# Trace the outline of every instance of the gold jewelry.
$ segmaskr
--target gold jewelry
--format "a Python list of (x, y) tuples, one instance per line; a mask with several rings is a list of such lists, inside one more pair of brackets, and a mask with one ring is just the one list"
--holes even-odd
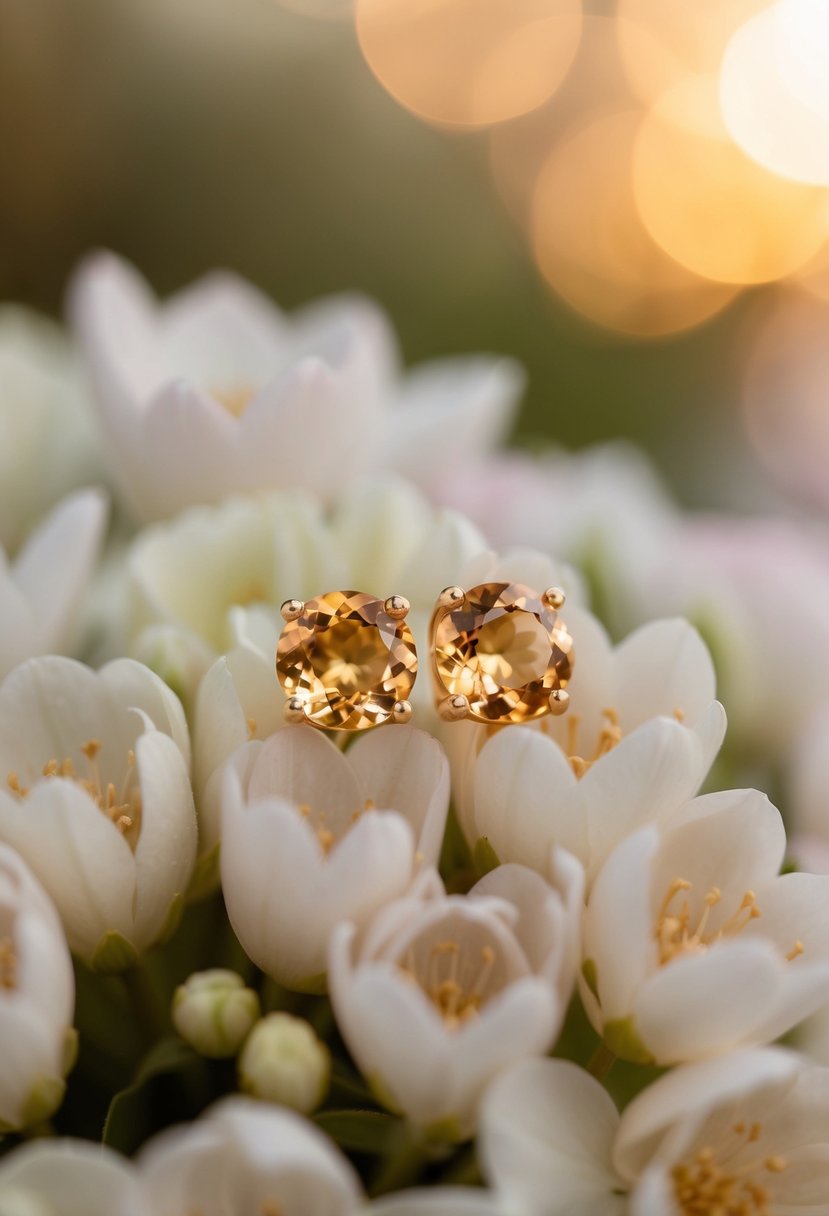
[(280, 610), (286, 623), (277, 644), (276, 674), (288, 698), (284, 715), (289, 722), (307, 722), (322, 729), (362, 730), (389, 722), (405, 723), (411, 719), (412, 707), (408, 699), (418, 670), (415, 643), (405, 618), (411, 605), (403, 596), (394, 595), (382, 600), (358, 591), (336, 590), (303, 602), (295, 599), (286, 600)]
[(565, 688), (572, 674), (574, 660), (572, 638), (557, 612), (564, 604), (565, 594), (553, 586), (540, 595), (519, 583), (491, 582), (465, 590), (456, 586), (446, 588), (438, 598), (430, 625), (430, 653), (438, 713), (447, 722), (466, 718), (490, 724), (524, 723), (549, 713), (560, 714), (566, 711), (570, 697)]

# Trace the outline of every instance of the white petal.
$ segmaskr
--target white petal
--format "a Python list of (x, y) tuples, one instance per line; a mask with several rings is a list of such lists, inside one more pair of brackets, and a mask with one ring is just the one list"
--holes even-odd
[(688, 1120), (692, 1129), (698, 1128), (711, 1111), (721, 1104), (726, 1108), (742, 1101), (764, 1088), (790, 1085), (802, 1064), (794, 1053), (775, 1048), (735, 1051), (716, 1059), (681, 1066), (662, 1077), (642, 1091), (625, 1110), (618, 1130), (613, 1155), (615, 1167), (626, 1181), (634, 1181), (658, 1150), (660, 1143), (675, 1124)]
[(368, 733), (354, 743), (348, 753), (348, 761), (367, 798), (379, 809), (393, 809), (402, 813), (414, 829), (418, 850), (429, 863), (437, 864), (443, 837), (449, 801), (449, 764), (441, 746), (431, 735), (411, 727), (401, 727), (385, 737), (376, 731)]
[(361, 1211), (361, 1216), (504, 1216), (496, 1197), (478, 1188), (466, 1188), (453, 1186), (444, 1188), (436, 1187), (403, 1191), (375, 1200)]
[(587, 809), (590, 856), (589, 878), (593, 876), (618, 842), (645, 825), (661, 823), (696, 792), (705, 773), (696, 736), (684, 726), (670, 718), (658, 717), (646, 722), (595, 763), (581, 778), (581, 793)]
[(768, 1009), (776, 1004), (785, 979), (784, 966), (775, 950), (764, 942), (737, 939), (722, 941), (702, 954), (686, 956), (670, 962), (648, 978), (636, 994), (634, 1010), (635, 1023), (641, 1039), (658, 1063), (665, 1064), (694, 1060), (721, 1054), (753, 1040), (752, 1033)]
[(372, 479), (355, 483), (345, 491), (335, 509), (332, 521), (332, 532), (341, 549), (347, 554), (350, 574), (355, 586), (366, 588), (373, 595), (403, 594), (402, 589), (393, 584), (401, 569), (415, 551), (426, 530), (430, 509), (426, 499), (408, 483), (395, 478)]
[(603, 1021), (626, 1017), (632, 1014), (640, 986), (656, 965), (657, 959), (649, 894), (650, 866), (659, 841), (655, 830), (646, 828), (623, 841), (612, 853), (598, 875), (591, 892), (584, 920), (584, 958), (595, 963)]
[(147, 667), (128, 658), (114, 660), (99, 670), (98, 676), (110, 695), (112, 705), (140, 709), (149, 717), (157, 730), (170, 736), (176, 744), (186, 764), (190, 764), (190, 745), (188, 728), (181, 702), (168, 685)]
[(152, 731), (138, 738), (136, 745), (136, 763), (142, 799), (141, 828), (135, 853), (136, 883), (134, 944), (140, 951), (153, 943), (162, 929), (173, 898), (185, 893), (195, 863), (197, 843), (197, 827), (192, 792), (184, 759), (174, 741), (160, 732)]
[(472, 818), (476, 837), (486, 837), (500, 859), (520, 862), (540, 870), (545, 870), (551, 844), (558, 844), (584, 860), (587, 852), (587, 824), (577, 780), (559, 747), (539, 732), (506, 726), (485, 743), (474, 766), (473, 809)]
[[(468, 893), (469, 897), (492, 896), (506, 900), (518, 910), (519, 916), (514, 932), (533, 970), (548, 977), (554, 982), (558, 979), (563, 959), (570, 955), (573, 947), (566, 942), (569, 934), (576, 938), (575, 927), (567, 924), (561, 899), (556, 891), (534, 871), (517, 864), (502, 864), (479, 881)], [(567, 992), (560, 994), (565, 1001), (571, 995)]]
[(683, 619), (654, 621), (641, 627), (621, 643), (614, 656), (618, 691), (616, 704), (623, 709), (623, 723), (628, 729), (658, 714), (671, 715), (677, 708), (691, 721), (706, 710), (716, 696), (716, 678), (711, 657), (697, 630)]
[(81, 1140), (59, 1139), (35, 1141), (19, 1148), (0, 1163), (0, 1207), (3, 1190), (17, 1188), (30, 1192), (46, 1201), (49, 1211), (58, 1216), (151, 1216), (150, 1204), (139, 1183), (135, 1169), (129, 1161), (104, 1146)]
[(259, 749), (249, 778), (247, 797), (249, 801), (272, 796), (297, 806), (307, 806), (314, 812), (324, 814), (333, 831), (339, 832), (364, 805), (365, 796), (347, 760), (336, 746), (323, 734), (307, 726), (299, 729), (277, 731)]
[(39, 651), (40, 643), (36, 621), (32, 617), (31, 608), (13, 578), (2, 547), (0, 547), (0, 678), (13, 669), (16, 665)]
[(141, 487), (141, 506), (143, 519), (159, 519), (174, 514), (189, 504), (222, 500), (233, 487), (227, 475), (238, 439), (238, 423), (219, 403), (198, 388), (183, 380), (174, 380), (159, 387), (146, 409), (143, 421), (143, 479)]
[(100, 491), (90, 489), (78, 492), (63, 499), (25, 544), (14, 564), (14, 579), (26, 598), (37, 626), (41, 651), (59, 652), (71, 648), (81, 598), (98, 556), (107, 516), (107, 500)]
[(480, 1146), (483, 1172), (509, 1210), (528, 1216), (608, 1216), (625, 1211), (625, 1199), (613, 1193), (619, 1186), (611, 1164), (611, 1148), (620, 1119), (608, 1094), (594, 1079), (576, 1065), (560, 1060), (525, 1060), (500, 1075), (488, 1088), (481, 1110)]

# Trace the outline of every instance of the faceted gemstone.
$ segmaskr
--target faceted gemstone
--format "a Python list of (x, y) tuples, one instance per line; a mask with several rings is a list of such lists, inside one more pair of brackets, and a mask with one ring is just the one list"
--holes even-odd
[(573, 670), (572, 639), (557, 612), (546, 604), (540, 596), (522, 584), (495, 582), (472, 587), (458, 606), (437, 609), (433, 626), (433, 669), (438, 687), (448, 696), (467, 697), (470, 717), (484, 722), (521, 723), (549, 712), (551, 693), (566, 686)]
[(286, 625), (278, 641), (276, 667), (278, 679), (287, 695), (302, 700), (307, 720), (326, 729), (362, 730), (386, 722), (392, 715), (395, 704), (408, 698), (416, 677), (417, 659), (413, 637), (405, 620), (395, 620), (385, 611), (384, 601), (360, 592), (338, 590), (306, 601), (301, 616)]

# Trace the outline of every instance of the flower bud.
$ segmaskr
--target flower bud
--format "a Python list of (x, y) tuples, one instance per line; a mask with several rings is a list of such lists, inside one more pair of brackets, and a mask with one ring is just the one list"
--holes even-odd
[(308, 1022), (285, 1013), (273, 1013), (262, 1019), (251, 1032), (239, 1059), (239, 1079), (241, 1088), (256, 1097), (288, 1106), (304, 1114), (310, 1113), (320, 1105), (327, 1093), (330, 1075), (330, 1055), (328, 1049), (317, 1037)]
[(260, 1014), (259, 998), (253, 990), (246, 987), (241, 977), (231, 970), (214, 969), (192, 974), (175, 992), (172, 1007), (172, 1019), (178, 1033), (200, 1054), (212, 1058), (223, 1058), (235, 1056)]

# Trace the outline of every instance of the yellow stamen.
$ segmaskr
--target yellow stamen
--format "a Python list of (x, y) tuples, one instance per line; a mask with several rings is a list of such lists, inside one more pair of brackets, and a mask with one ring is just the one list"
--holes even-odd
[(592, 755), (586, 757), (581, 754), (579, 743), (582, 718), (578, 713), (571, 713), (568, 718), (565, 747), (570, 765), (576, 777), (580, 778), (593, 764), (611, 751), (623, 738), (619, 712), (613, 706), (602, 710), (603, 724), (599, 732)]
[(696, 922), (692, 925), (689, 898), (684, 898), (680, 906), (675, 906), (676, 897), (693, 889), (693, 884), (678, 876), (671, 882), (659, 907), (654, 927), (654, 936), (658, 944), (660, 965), (665, 965), (680, 956), (703, 952), (712, 944), (724, 938), (738, 935), (750, 922), (761, 915), (754, 891), (745, 892), (736, 911), (715, 932), (709, 932), (708, 923), (711, 911), (723, 898), (718, 887), (713, 887), (703, 896), (703, 908)]
[(749, 1145), (757, 1142), (762, 1136), (762, 1124), (754, 1123), (747, 1131), (745, 1123), (735, 1123), (732, 1129), (737, 1141), (726, 1136), (716, 1149), (706, 1146), (700, 1149), (689, 1162), (679, 1164), (671, 1170), (675, 1196), (682, 1216), (771, 1216), (767, 1174), (779, 1174), (787, 1168), (787, 1161), (779, 1155), (753, 1158), (736, 1167), (730, 1167), (727, 1163)]

